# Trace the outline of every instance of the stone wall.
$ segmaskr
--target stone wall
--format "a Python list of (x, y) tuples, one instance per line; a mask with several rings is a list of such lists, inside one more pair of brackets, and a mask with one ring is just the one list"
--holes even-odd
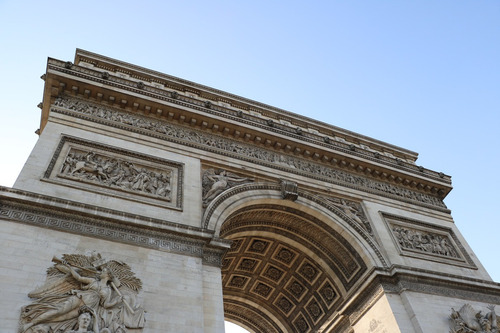
[(122, 261), (129, 265), (143, 284), (138, 300), (147, 312), (146, 317), (147, 327), (143, 332), (220, 332), (223, 325), (223, 307), (222, 303), (220, 270), (214, 267), (204, 265), (202, 258), (198, 258), (128, 245), (89, 237), (85, 237), (9, 221), (2, 218), (0, 222), (1, 231), (0, 238), (4, 253), (0, 258), (0, 287), (2, 291), (2, 301), (0, 307), (2, 314), (2, 332), (17, 332), (21, 308), (32, 301), (26, 294), (45, 282), (47, 269), (52, 266), (51, 258), (65, 254), (87, 254), (91, 251), (98, 251), (104, 258)]

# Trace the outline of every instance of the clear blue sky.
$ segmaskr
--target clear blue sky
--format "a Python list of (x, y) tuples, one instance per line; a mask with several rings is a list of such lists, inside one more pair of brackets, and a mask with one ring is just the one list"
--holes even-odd
[(0, 74), (2, 162), (0, 166), (0, 184), (11, 186), (35, 142), (40, 110), (35, 106), (41, 101), (43, 81), (38, 78), (44, 73), (47, 57), (72, 61), (77, 47), (233, 93), (313, 118), (418, 152), (420, 165), (452, 176), (454, 189), (445, 200), (460, 230), (495, 281), (500, 281), (500, 266), (497, 262), (497, 233), (500, 218), (496, 210), (499, 198), (500, 96), (500, 1), (158, 1), (0, 1)]

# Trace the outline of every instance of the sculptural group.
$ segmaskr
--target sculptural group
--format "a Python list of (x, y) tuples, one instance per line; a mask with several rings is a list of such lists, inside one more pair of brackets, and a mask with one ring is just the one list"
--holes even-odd
[(73, 150), (68, 153), (62, 167), (61, 172), (62, 176), (77, 178), (85, 181), (129, 191), (142, 193), (160, 197), (165, 200), (171, 201), (171, 174), (165, 171), (156, 170), (142, 166), (138, 166), (130, 162), (102, 155), (92, 151), (86, 152)]
[[(128, 328), (143, 328), (145, 322), (143, 306), (138, 305), (136, 297), (142, 286), (141, 281), (136, 277), (127, 264), (115, 260), (105, 261), (100, 254), (93, 254), (88, 256), (79, 254), (63, 255), (61, 259), (53, 257), (54, 264), (47, 272), (47, 280), (43, 285), (27, 295), (36, 300), (21, 309), (20, 332), (80, 332), (111, 333), (126, 332)], [(92, 321), (92, 329), (89, 328)]]
[(477, 311), (469, 304), (464, 304), (458, 311), (452, 308), (452, 312), (450, 316), (450, 333), (498, 333), (497, 317), (493, 306), (488, 306), (489, 312), (483, 315), (482, 311)]

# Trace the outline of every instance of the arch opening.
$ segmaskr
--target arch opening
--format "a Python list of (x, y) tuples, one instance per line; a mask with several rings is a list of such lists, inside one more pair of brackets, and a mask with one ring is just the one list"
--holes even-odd
[(367, 266), (358, 250), (346, 240), (341, 233), (333, 228), (330, 221), (325, 221), (308, 213), (306, 209), (273, 202), (253, 201), (234, 209), (225, 219), (220, 227), (220, 237), (232, 240), (232, 245), (224, 257), (222, 265), (222, 276), (225, 319), (236, 323), (251, 332), (312, 332), (327, 324), (344, 301), (347, 293), (356, 285), (367, 270)]
[(225, 321), (225, 332), (228, 333), (249, 333), (249, 331), (247, 330), (235, 323), (233, 323), (229, 321)]

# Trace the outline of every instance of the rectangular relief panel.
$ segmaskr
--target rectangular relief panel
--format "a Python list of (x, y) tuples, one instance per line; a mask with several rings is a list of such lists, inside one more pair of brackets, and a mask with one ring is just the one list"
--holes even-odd
[(380, 212), (401, 255), (416, 258), (477, 269), (475, 264), (459, 241), (452, 229), (385, 213)]
[(44, 180), (61, 185), (73, 187), (87, 191), (174, 209), (182, 210), (182, 200), (183, 164), (138, 153), (71, 137), (63, 136), (44, 176)]

